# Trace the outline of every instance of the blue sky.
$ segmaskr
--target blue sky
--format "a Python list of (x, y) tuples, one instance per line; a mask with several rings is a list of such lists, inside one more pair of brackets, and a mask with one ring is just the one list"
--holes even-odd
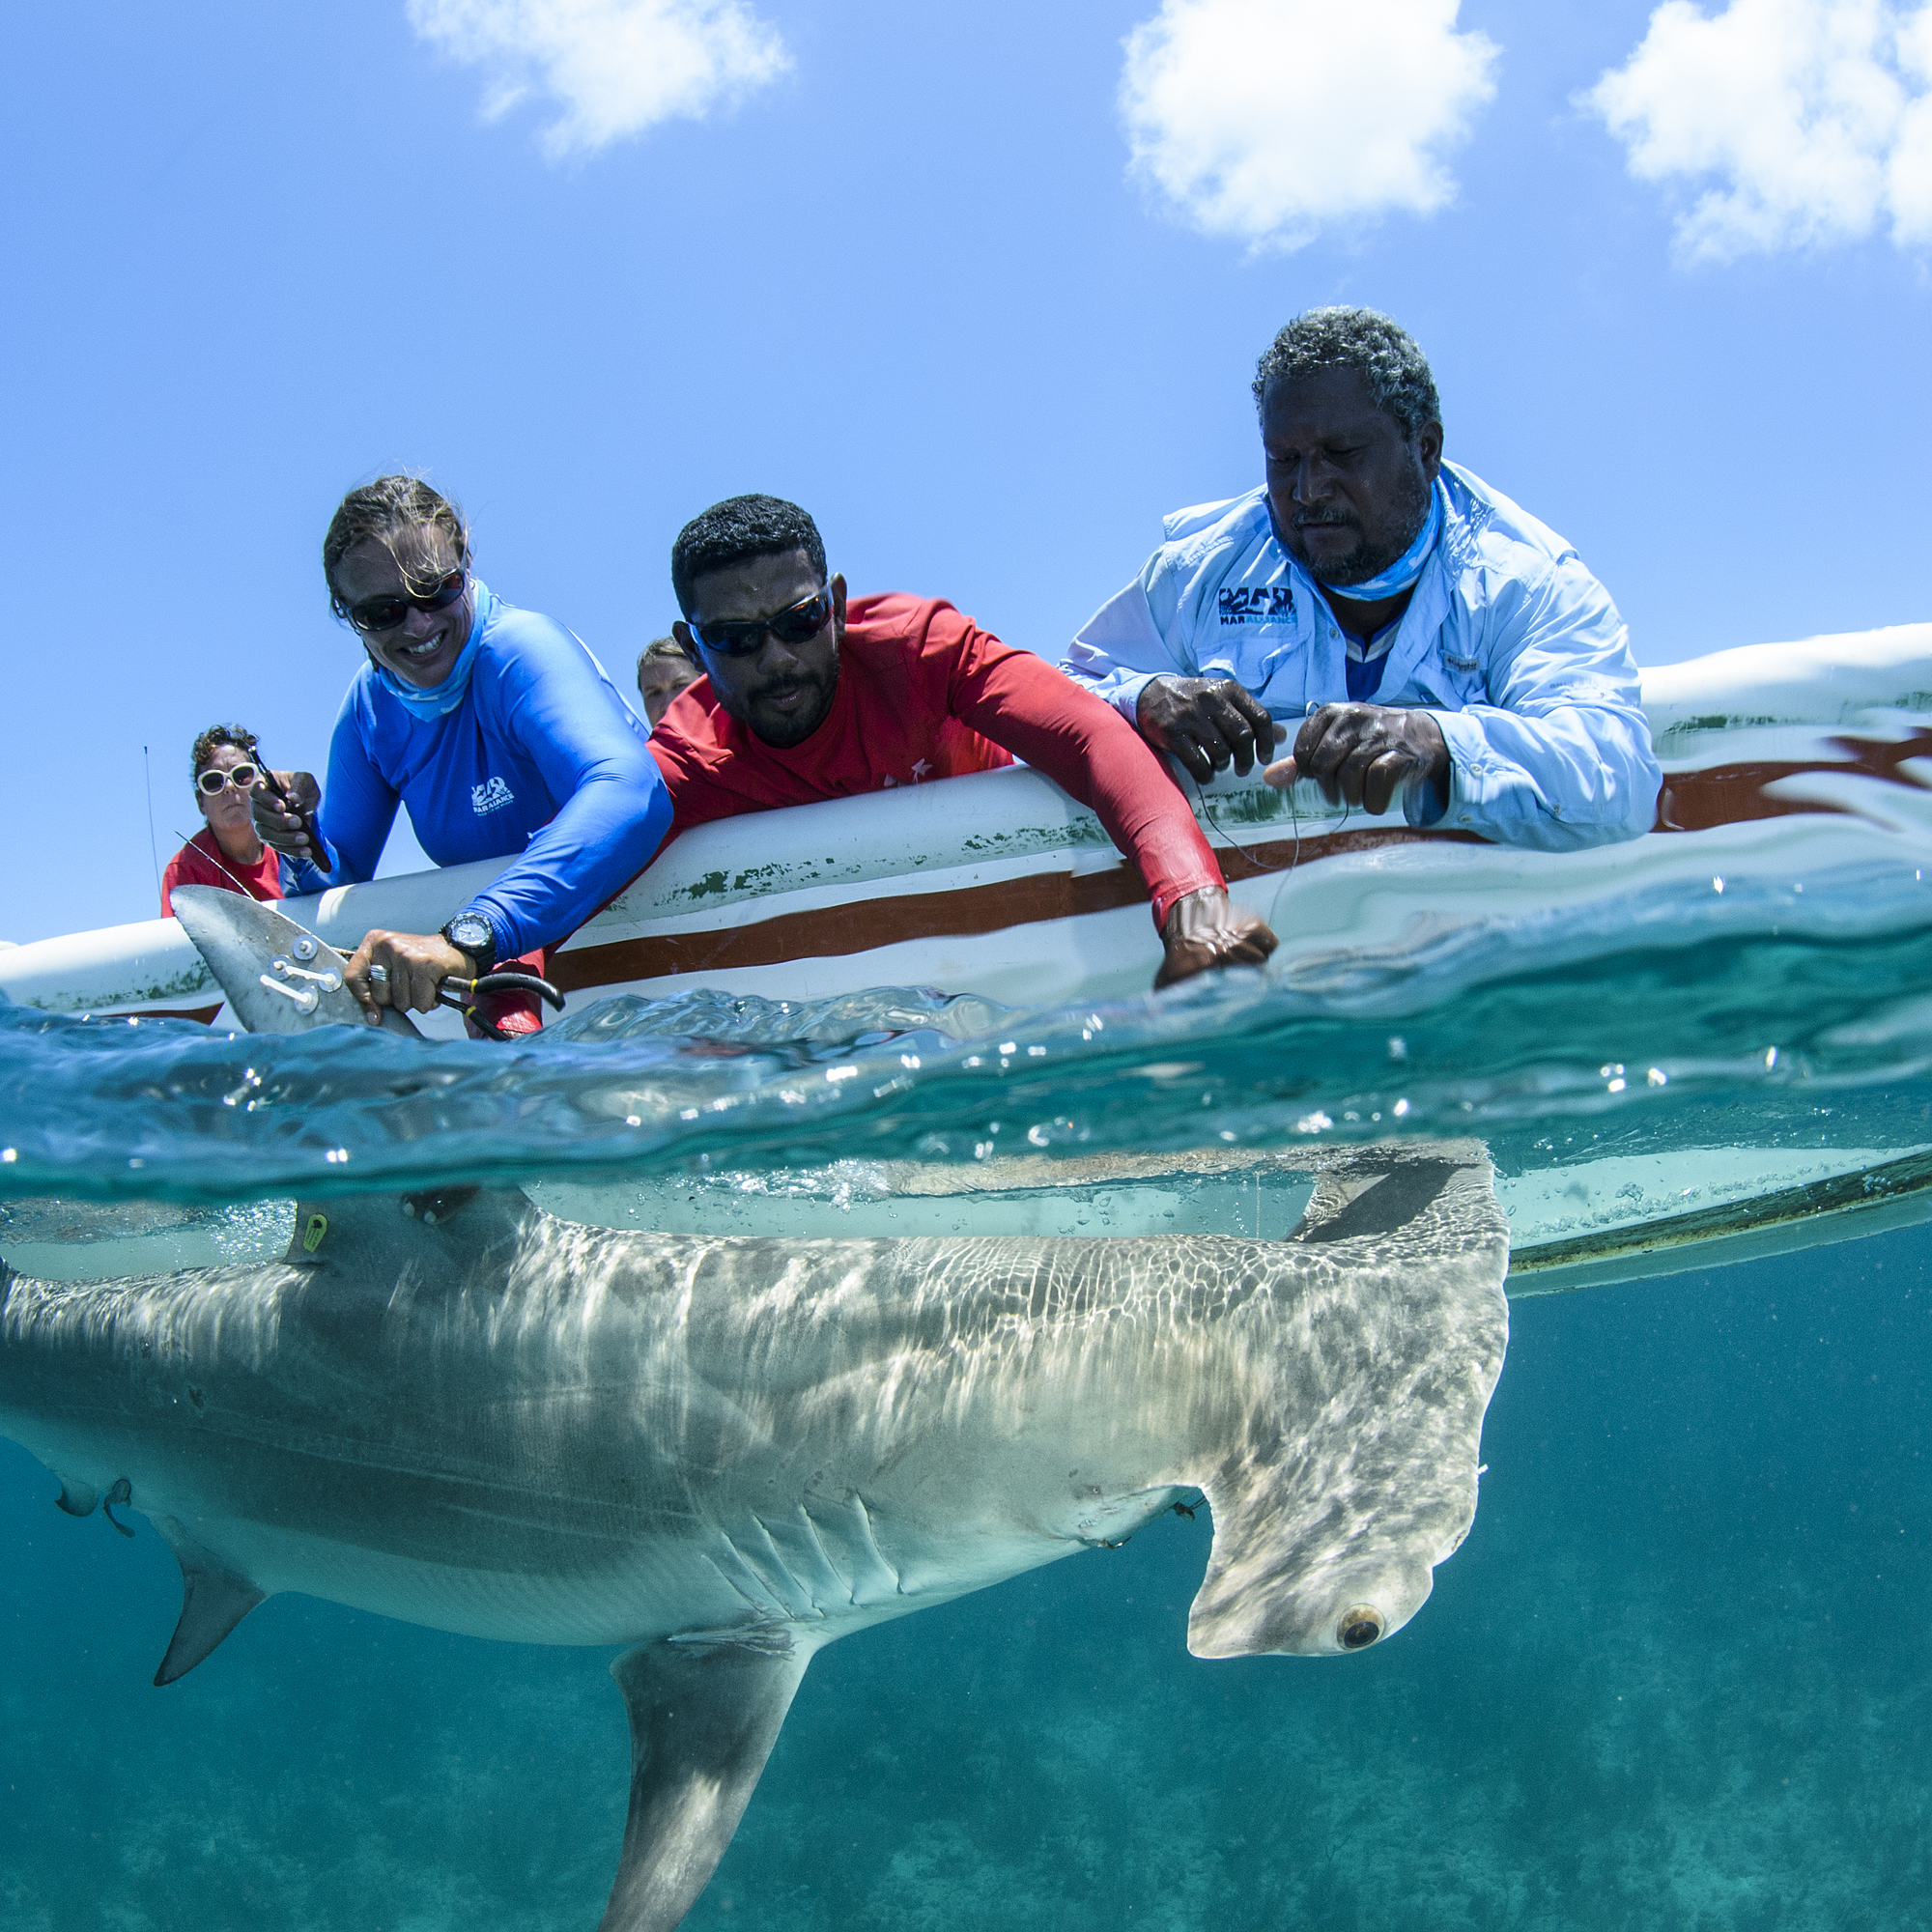
[(341, 491), (390, 466), (418, 467), (466, 503), (492, 587), (572, 625), (617, 674), (669, 618), (668, 546), (683, 520), (722, 495), (765, 488), (806, 502), (853, 585), (947, 595), (1010, 640), (1052, 653), (1147, 554), (1162, 513), (1260, 480), (1248, 375), (1273, 328), (1305, 305), (1363, 300), (1407, 322), (1435, 360), (1451, 454), (1569, 536), (1616, 595), (1645, 664), (1735, 644), (1923, 618), (1932, 291), (1932, 7), (1923, 0), (1717, 0), (1707, 7), (1481, 0), (1091, 0), (896, 6), (846, 0), (335, 0), (328, 6), (99, 4), (15, 11), (4, 146), (7, 703), (0, 937), (20, 941), (154, 913), (141, 746), (152, 747), (160, 858), (195, 824), (184, 766), (193, 732), (218, 718), (250, 724), (276, 761), (318, 768), (357, 646), (328, 616), (317, 551)]

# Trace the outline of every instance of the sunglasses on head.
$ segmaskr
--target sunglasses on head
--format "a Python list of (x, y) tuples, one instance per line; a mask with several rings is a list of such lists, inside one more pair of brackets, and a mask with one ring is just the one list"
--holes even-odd
[(767, 633), (787, 646), (801, 645), (820, 634), (832, 616), (833, 604), (828, 587), (822, 586), (818, 591), (765, 618), (753, 620), (688, 621), (695, 637), (706, 649), (730, 657), (753, 655), (762, 649)]
[(460, 566), (439, 580), (426, 594), (392, 594), (367, 598), (346, 608), (348, 622), (360, 633), (373, 634), (389, 630), (401, 624), (411, 608), (433, 613), (447, 609), (462, 596), (468, 582), (467, 566)]
[(197, 788), (203, 795), (213, 798), (231, 785), (238, 791), (246, 791), (252, 788), (262, 775), (260, 767), (245, 762), (224, 771), (212, 769), (201, 772), (196, 779)]

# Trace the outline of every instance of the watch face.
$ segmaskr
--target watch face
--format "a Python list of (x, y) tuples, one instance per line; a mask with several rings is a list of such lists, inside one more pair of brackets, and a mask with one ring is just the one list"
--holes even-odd
[(452, 921), (448, 928), (451, 941), (458, 949), (467, 952), (474, 952), (489, 946), (493, 937), (487, 923), (477, 917), (469, 916)]

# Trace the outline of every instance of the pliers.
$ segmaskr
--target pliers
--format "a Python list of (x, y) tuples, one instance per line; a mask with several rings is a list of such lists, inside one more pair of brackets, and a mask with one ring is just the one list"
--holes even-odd
[[(564, 995), (552, 982), (526, 971), (506, 968), (493, 971), (470, 980), (452, 976), (440, 980), (436, 994), (439, 1005), (461, 1011), (467, 1020), (493, 1040), (502, 1041), (521, 1037), (505, 1031), (476, 1010), (479, 998), (493, 993), (522, 993), (537, 998), (561, 1013), (566, 1004)], [(369, 969), (370, 985), (387, 985), (388, 969), (377, 963)]]

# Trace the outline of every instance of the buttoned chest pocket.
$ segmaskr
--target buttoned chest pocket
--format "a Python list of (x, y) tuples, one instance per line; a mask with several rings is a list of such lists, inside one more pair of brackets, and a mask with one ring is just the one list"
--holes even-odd
[(1423, 668), (1417, 681), (1432, 687), (1432, 700), (1436, 708), (1459, 710), (1491, 701), (1481, 659), (1463, 656), (1445, 649), (1435, 663)]

